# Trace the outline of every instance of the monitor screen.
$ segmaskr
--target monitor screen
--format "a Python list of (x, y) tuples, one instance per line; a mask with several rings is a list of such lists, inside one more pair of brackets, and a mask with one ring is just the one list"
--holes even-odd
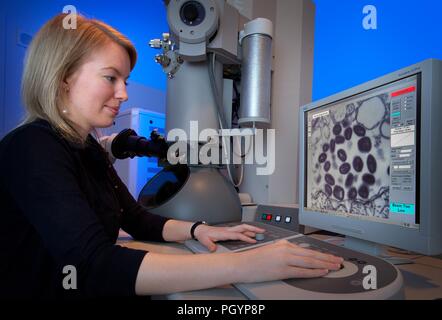
[(389, 224), (393, 224), (412, 229), (419, 228), (420, 219), (419, 208), (419, 125), (421, 74), (414, 75), (373, 88), (346, 98), (319, 106), (304, 113), (305, 132), (304, 201), (304, 212), (311, 211), (353, 219), (362, 219)]

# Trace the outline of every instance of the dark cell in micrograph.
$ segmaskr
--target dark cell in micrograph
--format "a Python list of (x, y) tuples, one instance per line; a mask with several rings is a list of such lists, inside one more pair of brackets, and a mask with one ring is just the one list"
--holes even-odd
[(355, 171), (360, 172), (363, 170), (363, 163), (362, 159), (358, 156), (355, 156), (353, 160), (353, 167)]
[(323, 150), (323, 152), (327, 152), (329, 150), (330, 146), (328, 143), (325, 143), (322, 148)]
[(335, 140), (333, 139), (331, 139), (330, 144), (330, 149), (331, 153), (334, 153), (336, 144), (335, 145)]
[(330, 185), (326, 184), (324, 188), (325, 193), (329, 196), (333, 195), (332, 194), (332, 187)]
[(362, 126), (358, 124), (353, 127), (353, 129), (354, 131), (357, 136), (361, 137), (365, 136), (366, 132), (365, 128)]
[(346, 152), (342, 149), (339, 149), (337, 152), (338, 158), (343, 162), (345, 162), (347, 160), (347, 156)]
[(333, 186), (335, 184), (335, 180), (333, 176), (329, 174), (325, 174), (325, 180), (329, 185)]
[(340, 134), (342, 130), (342, 128), (340, 124), (339, 123), (337, 124), (333, 127), (333, 132), (335, 136), (336, 134), (336, 136)]
[(349, 128), (346, 128), (344, 132), (344, 136), (346, 140), (350, 140), (352, 138), (352, 134), (353, 132), (351, 127), (347, 127)]
[(375, 177), (371, 174), (367, 174), (369, 173), (362, 175), (362, 180), (369, 185), (373, 185), (375, 182)]
[(319, 169), (319, 164), (316, 163), (315, 166), (316, 169)]
[(316, 127), (318, 123), (320, 118), (315, 118), (317, 119), (313, 119), (312, 122), (312, 127), (315, 128), (316, 128)]
[(318, 158), (319, 163), (324, 163), (327, 159), (327, 154), (325, 153), (321, 153), (319, 157)]
[(375, 146), (376, 148), (380, 146), (382, 142), (382, 137), (380, 136), (376, 136), (375, 139)]
[(339, 200), (343, 200), (344, 198), (345, 193), (343, 188), (337, 185), (336, 185), (333, 190), (333, 193), (334, 197), (338, 199)]
[(355, 105), (353, 103), (349, 103), (351, 104), (346, 105), (346, 112), (347, 116), (351, 115), (355, 110)]
[(358, 190), (358, 193), (361, 198), (367, 199), (369, 195), (369, 190), (367, 186), (365, 185), (361, 185)]
[(359, 138), (358, 144), (358, 148), (360, 152), (362, 152), (366, 153), (371, 151), (372, 145), (371, 141), (369, 137), (364, 137), (360, 139)]
[(343, 163), (339, 168), (339, 172), (344, 175), (348, 173), (350, 171), (351, 167), (349, 163)]
[(326, 161), (324, 164), (324, 171), (327, 172), (330, 170), (330, 165), (331, 167), (330, 161)]
[(345, 187), (347, 187), (347, 188), (352, 186), (354, 178), (353, 174), (351, 173), (349, 173), (346, 178), (345, 183)]
[(388, 166), (387, 170), (387, 174), (390, 175), (390, 166)]
[(356, 199), (357, 195), (357, 191), (355, 187), (352, 187), (348, 192), (348, 198), (352, 200)]
[(375, 173), (377, 168), (377, 162), (374, 156), (370, 154), (369, 154), (367, 158), (367, 166), (370, 173)]
[(318, 175), (316, 179), (316, 184), (319, 184), (321, 182), (322, 176), (320, 175)]
[(346, 118), (342, 121), (342, 125), (345, 129), (346, 128), (350, 125), (350, 120), (349, 122), (348, 118)]
[(337, 135), (339, 136), (336, 136), (335, 140), (336, 144), (343, 144), (345, 142), (345, 138), (341, 135)]

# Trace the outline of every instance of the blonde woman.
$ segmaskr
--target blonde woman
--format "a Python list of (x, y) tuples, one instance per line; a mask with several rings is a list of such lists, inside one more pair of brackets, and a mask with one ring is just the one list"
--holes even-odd
[[(0, 186), (2, 231), (0, 241), (7, 244), (0, 252), (0, 276), (1, 280), (0, 293), (2, 297), (65, 299), (81, 297), (150, 295), (208, 288), (235, 282), (251, 282), (296, 277), (321, 277), (331, 270), (338, 270), (343, 259), (298, 247), (285, 241), (242, 253), (191, 255), (168, 255), (125, 248), (115, 245), (120, 227), (137, 239), (160, 241), (182, 241), (191, 238), (192, 222), (178, 221), (150, 214), (134, 200), (107, 159), (107, 154), (90, 134), (97, 128), (110, 127), (122, 103), (127, 100), (126, 82), (135, 64), (137, 55), (134, 47), (128, 39), (116, 30), (102, 22), (77, 16), (77, 29), (63, 29), (63, 13), (48, 21), (36, 35), (28, 51), (22, 85), (23, 98), (27, 114), (25, 122), (6, 136), (0, 143)], [(253, 243), (255, 233), (265, 231), (252, 226), (242, 225), (231, 228), (219, 228), (199, 224), (194, 230), (195, 237), (213, 252), (219, 240), (237, 239)], [(77, 271), (76, 290), (64, 290), (63, 281), (67, 268), (74, 267)]]

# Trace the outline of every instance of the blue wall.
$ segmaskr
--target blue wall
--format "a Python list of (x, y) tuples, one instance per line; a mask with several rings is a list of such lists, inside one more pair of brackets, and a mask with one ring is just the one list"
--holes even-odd
[[(317, 100), (396, 70), (429, 58), (435, 58), (442, 59), (442, 1), (437, 0), (315, 0), (316, 8), (316, 19), (314, 61), (313, 100)], [(362, 25), (364, 15), (361, 11), (365, 5), (374, 5), (377, 10), (377, 30), (365, 30)]]
[(91, 18), (97, 18), (113, 26), (131, 39), (137, 49), (139, 55), (137, 64), (131, 75), (128, 92), (131, 97), (125, 107), (133, 107), (149, 108), (158, 112), (164, 112), (165, 104), (165, 98), (166, 78), (160, 66), (154, 62), (154, 56), (159, 52), (147, 46), (150, 39), (161, 37), (162, 33), (168, 30), (165, 7), (162, 0), (131, 1), (101, 0), (74, 0), (66, 1), (58, 0), (42, 1), (14, 0), (16, 1), (0, 2), (0, 138), (7, 132), (18, 124), (23, 114), (23, 110), (20, 100), (20, 84), (26, 47), (17, 43), (17, 34), (24, 33), (33, 36), (46, 21), (63, 10), (64, 6), (69, 4), (75, 6), (79, 12)]
[[(313, 0), (316, 5), (313, 98), (315, 100), (346, 89), (395, 70), (428, 58), (442, 58), (442, 1), (438, 0)], [(72, 0), (68, 2), (61, 0), (40, 1), (16, 0), (8, 4), (0, 2), (0, 137), (17, 124), (22, 114), (19, 91), (23, 60), (26, 48), (17, 44), (17, 33), (23, 32), (32, 35), (50, 18), (61, 11), (65, 5), (70, 4), (76, 6), (80, 13), (105, 21), (118, 29), (125, 34), (134, 42), (139, 54), (139, 59), (130, 80), (134, 85), (129, 87), (129, 92), (132, 97), (126, 106), (147, 107), (161, 113), (164, 108), (166, 78), (161, 69), (153, 60), (156, 50), (149, 48), (147, 44), (150, 39), (161, 37), (162, 33), (168, 30), (164, 5), (162, 0), (133, 0), (127, 1), (105, 0)], [(362, 26), (363, 15), (362, 10), (367, 3), (377, 7), (377, 30), (365, 30)]]

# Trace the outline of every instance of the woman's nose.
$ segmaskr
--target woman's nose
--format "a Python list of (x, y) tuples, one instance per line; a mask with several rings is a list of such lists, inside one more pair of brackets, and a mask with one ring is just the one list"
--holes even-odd
[(115, 95), (116, 99), (121, 100), (119, 101), (124, 102), (128, 100), (128, 96), (127, 89), (125, 84), (119, 86), (117, 90)]

